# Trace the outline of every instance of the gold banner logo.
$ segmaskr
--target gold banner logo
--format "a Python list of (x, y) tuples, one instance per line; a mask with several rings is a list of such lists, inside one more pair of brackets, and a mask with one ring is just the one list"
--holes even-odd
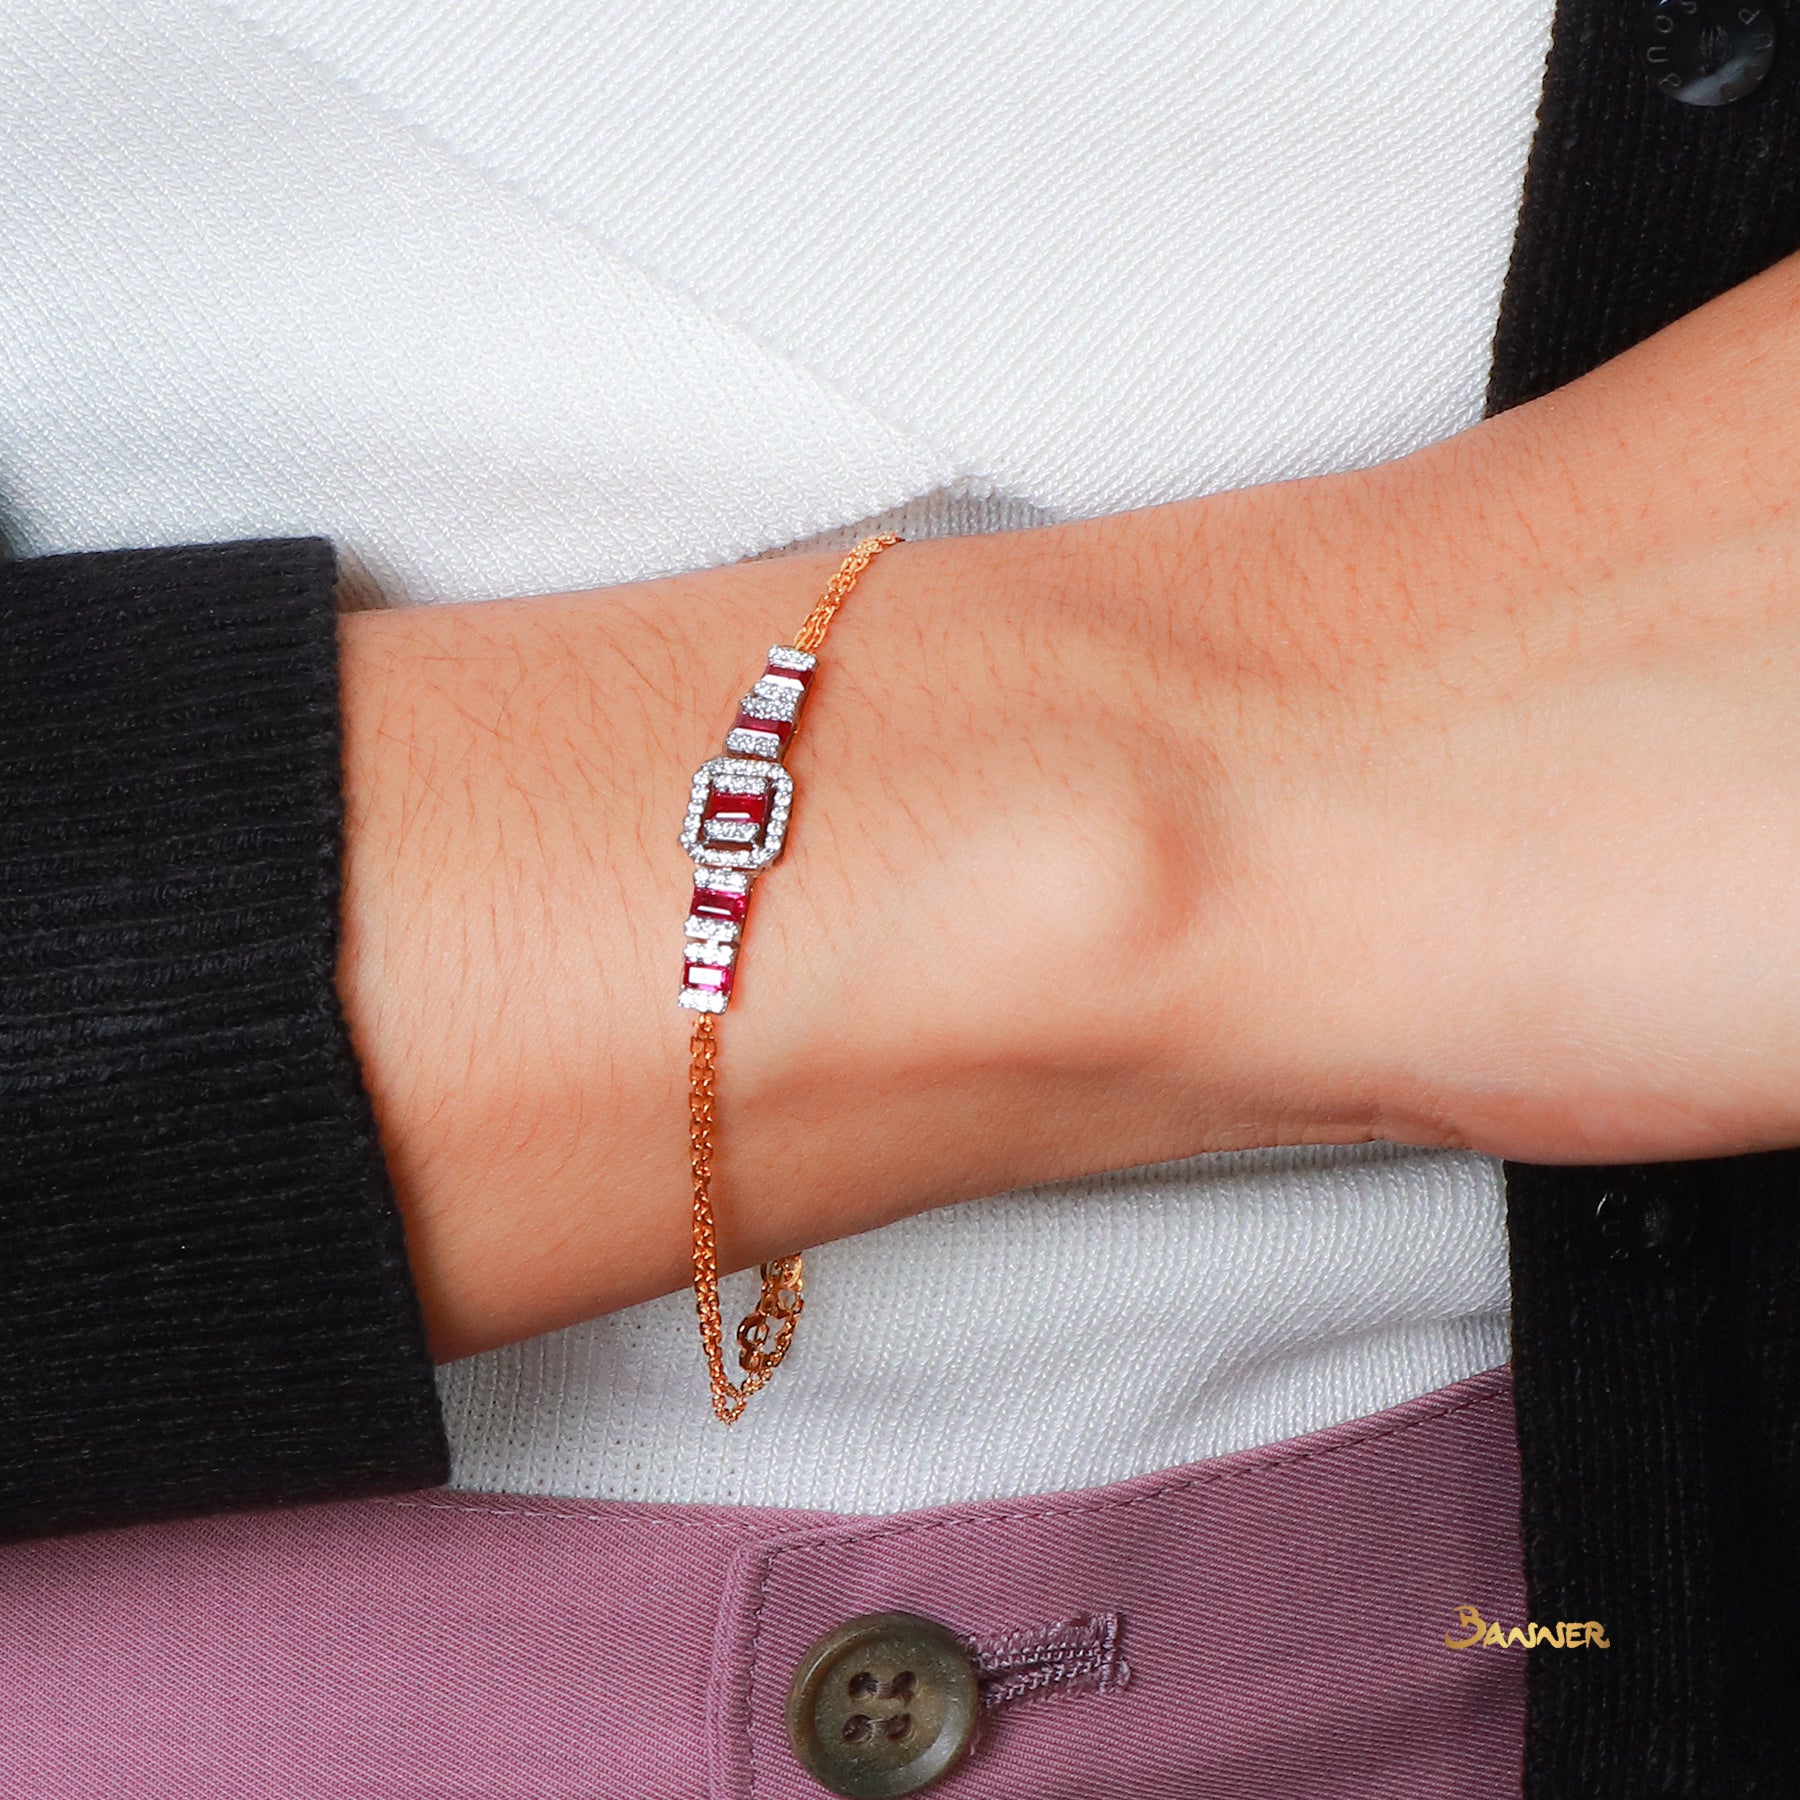
[(1532, 1648), (1543, 1646), (1560, 1649), (1588, 1647), (1608, 1649), (1610, 1642), (1598, 1621), (1561, 1621), (1554, 1628), (1535, 1623), (1506, 1628), (1500, 1621), (1486, 1621), (1476, 1607), (1465, 1605), (1455, 1608), (1459, 1627), (1469, 1635), (1457, 1637), (1446, 1632), (1443, 1642), (1448, 1649), (1463, 1650), (1478, 1647), (1511, 1647)]

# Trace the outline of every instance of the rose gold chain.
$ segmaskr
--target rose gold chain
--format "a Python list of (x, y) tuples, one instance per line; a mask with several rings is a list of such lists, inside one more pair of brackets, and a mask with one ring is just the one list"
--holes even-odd
[(823, 646), (832, 620), (867, 568), (882, 552), (901, 541), (896, 535), (877, 535), (862, 540), (856, 544), (845, 558), (795, 636), (795, 649), (815, 653)]
[(799, 1254), (761, 1265), (762, 1288), (756, 1308), (743, 1319), (737, 1330), (740, 1365), (746, 1373), (742, 1383), (732, 1383), (725, 1370), (715, 1222), (711, 1200), (716, 1094), (717, 1037), (712, 1016), (703, 1016), (695, 1025), (690, 1042), (690, 1150), (693, 1184), (693, 1250), (694, 1284), (701, 1337), (710, 1376), (714, 1411), (723, 1422), (733, 1424), (785, 1356), (803, 1306), (803, 1260)]
[[(741, 1416), (750, 1397), (764, 1387), (789, 1350), (804, 1303), (804, 1261), (799, 1253), (761, 1264), (759, 1301), (737, 1327), (737, 1357), (744, 1379), (734, 1383), (725, 1368), (715, 1213), (712, 1192), (716, 1146), (718, 1038), (713, 1014), (699, 1016), (690, 1037), (689, 1102), (693, 1281), (700, 1334), (710, 1379), (713, 1410), (722, 1423), (732, 1424)], [(794, 639), (794, 648), (813, 654), (823, 645), (833, 618), (872, 560), (901, 539), (885, 534), (862, 540), (846, 556)]]

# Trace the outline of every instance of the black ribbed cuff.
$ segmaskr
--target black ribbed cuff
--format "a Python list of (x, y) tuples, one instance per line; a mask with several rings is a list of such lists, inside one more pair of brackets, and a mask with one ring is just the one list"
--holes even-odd
[(432, 1376), (391, 1189), (335, 990), (342, 811), (333, 554), (319, 540), (55, 557), (0, 565), (0, 1535), (14, 1537), (226, 1509), (394, 1490), (443, 1480), (447, 1461)]

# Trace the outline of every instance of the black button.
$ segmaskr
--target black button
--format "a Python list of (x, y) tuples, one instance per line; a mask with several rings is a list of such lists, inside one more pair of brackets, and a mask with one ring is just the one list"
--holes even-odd
[(973, 1738), (979, 1710), (979, 1691), (974, 1667), (958, 1640), (941, 1625), (917, 1615), (896, 1612), (858, 1617), (816, 1641), (796, 1670), (788, 1696), (787, 1727), (792, 1748), (803, 1765), (829, 1792), (855, 1800), (879, 1800), (916, 1793), (936, 1782), (963, 1758)]
[(1676, 1267), (1685, 1259), (1694, 1238), (1694, 1214), (1689, 1200), (1666, 1183), (1642, 1176), (1608, 1187), (1597, 1204), (1593, 1220), (1595, 1239), (1602, 1259), (1608, 1266), (1658, 1274)]
[(1641, 31), (1641, 53), (1655, 87), (1672, 99), (1696, 106), (1716, 106), (1740, 99), (1761, 85), (1772, 63), (1776, 44), (1775, 14), (1766, 0), (1742, 0), (1647, 0)]

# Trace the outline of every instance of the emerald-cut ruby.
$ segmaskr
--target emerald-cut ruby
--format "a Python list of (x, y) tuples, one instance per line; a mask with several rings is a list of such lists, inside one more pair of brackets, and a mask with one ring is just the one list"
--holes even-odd
[(747, 915), (748, 893), (744, 891), (732, 892), (703, 887), (696, 882), (690, 912), (696, 916), (741, 923)]
[(703, 815), (707, 819), (721, 819), (745, 822), (760, 826), (766, 823), (769, 810), (769, 793), (766, 788), (751, 794), (728, 793), (715, 786), (708, 795)]
[(781, 666), (771, 660), (767, 665), (764, 672), (766, 676), (797, 683), (804, 692), (809, 690), (815, 670), (810, 669), (802, 670)]
[(689, 961), (684, 964), (684, 985), (693, 989), (722, 996), (728, 995), (731, 989), (733, 970), (732, 965), (703, 964)]
[(793, 725), (789, 721), (757, 717), (741, 709), (731, 729), (765, 733), (775, 736), (784, 747), (792, 735)]

